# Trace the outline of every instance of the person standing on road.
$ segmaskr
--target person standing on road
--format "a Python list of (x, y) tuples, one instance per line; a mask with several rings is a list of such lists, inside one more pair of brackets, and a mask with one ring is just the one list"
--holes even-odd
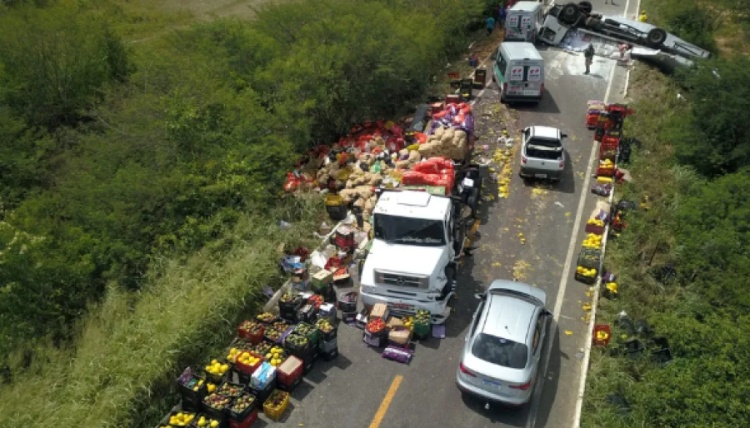
[(648, 18), (645, 10), (641, 11), (639, 16), (638, 19), (641, 22), (647, 22)]
[(605, 5), (608, 4), (610, 4), (611, 2), (611, 4), (616, 6), (615, 2), (613, 1), (615, 0), (605, 0)]
[(589, 74), (590, 72), (590, 67), (593, 61), (593, 56), (594, 58), (595, 53), (593, 45), (590, 43), (584, 51), (585, 62), (585, 66), (586, 70), (584, 74)]
[(495, 18), (494, 18), (491, 16), (489, 16), (486, 21), (487, 36), (488, 35), (489, 37), (492, 33), (494, 29), (495, 25)]

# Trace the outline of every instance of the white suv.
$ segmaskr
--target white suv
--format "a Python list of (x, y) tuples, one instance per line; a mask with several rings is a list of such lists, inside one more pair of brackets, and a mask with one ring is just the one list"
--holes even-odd
[(543, 179), (549, 179), (555, 181), (559, 181), (565, 168), (566, 156), (562, 141), (567, 135), (556, 128), (544, 126), (532, 126), (524, 129), (523, 134), (520, 175), (524, 179), (536, 178)]

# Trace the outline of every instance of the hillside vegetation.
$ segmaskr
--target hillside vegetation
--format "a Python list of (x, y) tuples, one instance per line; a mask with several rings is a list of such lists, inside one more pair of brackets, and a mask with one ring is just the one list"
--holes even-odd
[[(466, 23), (481, 15), (488, 2), (476, 0), (435, 2), (415, 0), (377, 1), (349, 0), (285, 2), (255, 9), (253, 22), (161, 12), (139, 1), (16, 1), (0, 5), (0, 242), (0, 426), (153, 426), (175, 401), (174, 378), (186, 364), (200, 364), (229, 340), (235, 321), (262, 302), (259, 291), (262, 285), (280, 285), (276, 266), (279, 244), (311, 244), (307, 238), (319, 216), (319, 201), (279, 196), (285, 173), (312, 145), (332, 142), (358, 122), (406, 114), (450, 58), (467, 45)], [(281, 230), (278, 220), (291, 221), (296, 227)]]
[[(630, 79), (636, 114), (626, 120), (626, 134), (642, 141), (629, 168), (636, 181), (621, 188), (621, 197), (643, 203), (640, 209), (629, 216), (626, 230), (608, 245), (606, 267), (619, 275), (620, 294), (617, 299), (602, 299), (596, 322), (613, 325), (622, 310), (633, 320), (647, 320), (656, 335), (668, 338), (674, 360), (665, 366), (653, 363), (648, 354), (634, 358), (593, 351), (582, 421), (584, 427), (731, 427), (744, 426), (750, 418), (750, 335), (749, 310), (750, 259), (748, 249), (750, 242), (748, 183), (750, 176), (750, 112), (745, 108), (750, 91), (750, 60), (743, 54), (731, 55), (717, 48), (718, 57), (671, 78), (639, 65)], [(740, 10), (703, 8), (703, 2), (643, 2), (646, 9), (664, 26), (698, 43), (723, 29), (721, 25), (698, 27), (701, 22), (709, 24), (715, 21), (699, 18), (733, 15), (746, 19)], [(724, 25), (735, 25), (738, 43), (745, 39), (741, 20), (727, 20)], [(745, 7), (743, 2), (727, 3), (723, 6)], [(625, 331), (615, 328), (614, 341)], [(695, 27), (683, 21), (687, 16)]]

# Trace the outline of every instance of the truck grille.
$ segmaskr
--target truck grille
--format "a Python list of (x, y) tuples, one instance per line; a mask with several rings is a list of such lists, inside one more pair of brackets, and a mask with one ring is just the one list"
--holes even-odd
[(375, 275), (376, 282), (388, 285), (394, 286), (416, 288), (426, 289), (429, 285), (429, 277), (412, 275), (404, 275), (396, 273), (384, 272), (376, 270)]

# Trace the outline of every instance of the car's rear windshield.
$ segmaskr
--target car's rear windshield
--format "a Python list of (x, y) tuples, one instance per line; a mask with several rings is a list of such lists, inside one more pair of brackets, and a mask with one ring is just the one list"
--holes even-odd
[(551, 160), (558, 160), (562, 159), (563, 148), (561, 142), (553, 139), (535, 138), (531, 138), (527, 144), (526, 149), (526, 155), (530, 157)]
[(526, 367), (528, 353), (526, 345), (502, 338), (484, 333), (480, 333), (474, 341), (471, 351), (474, 356), (490, 363), (515, 369), (522, 369)]

